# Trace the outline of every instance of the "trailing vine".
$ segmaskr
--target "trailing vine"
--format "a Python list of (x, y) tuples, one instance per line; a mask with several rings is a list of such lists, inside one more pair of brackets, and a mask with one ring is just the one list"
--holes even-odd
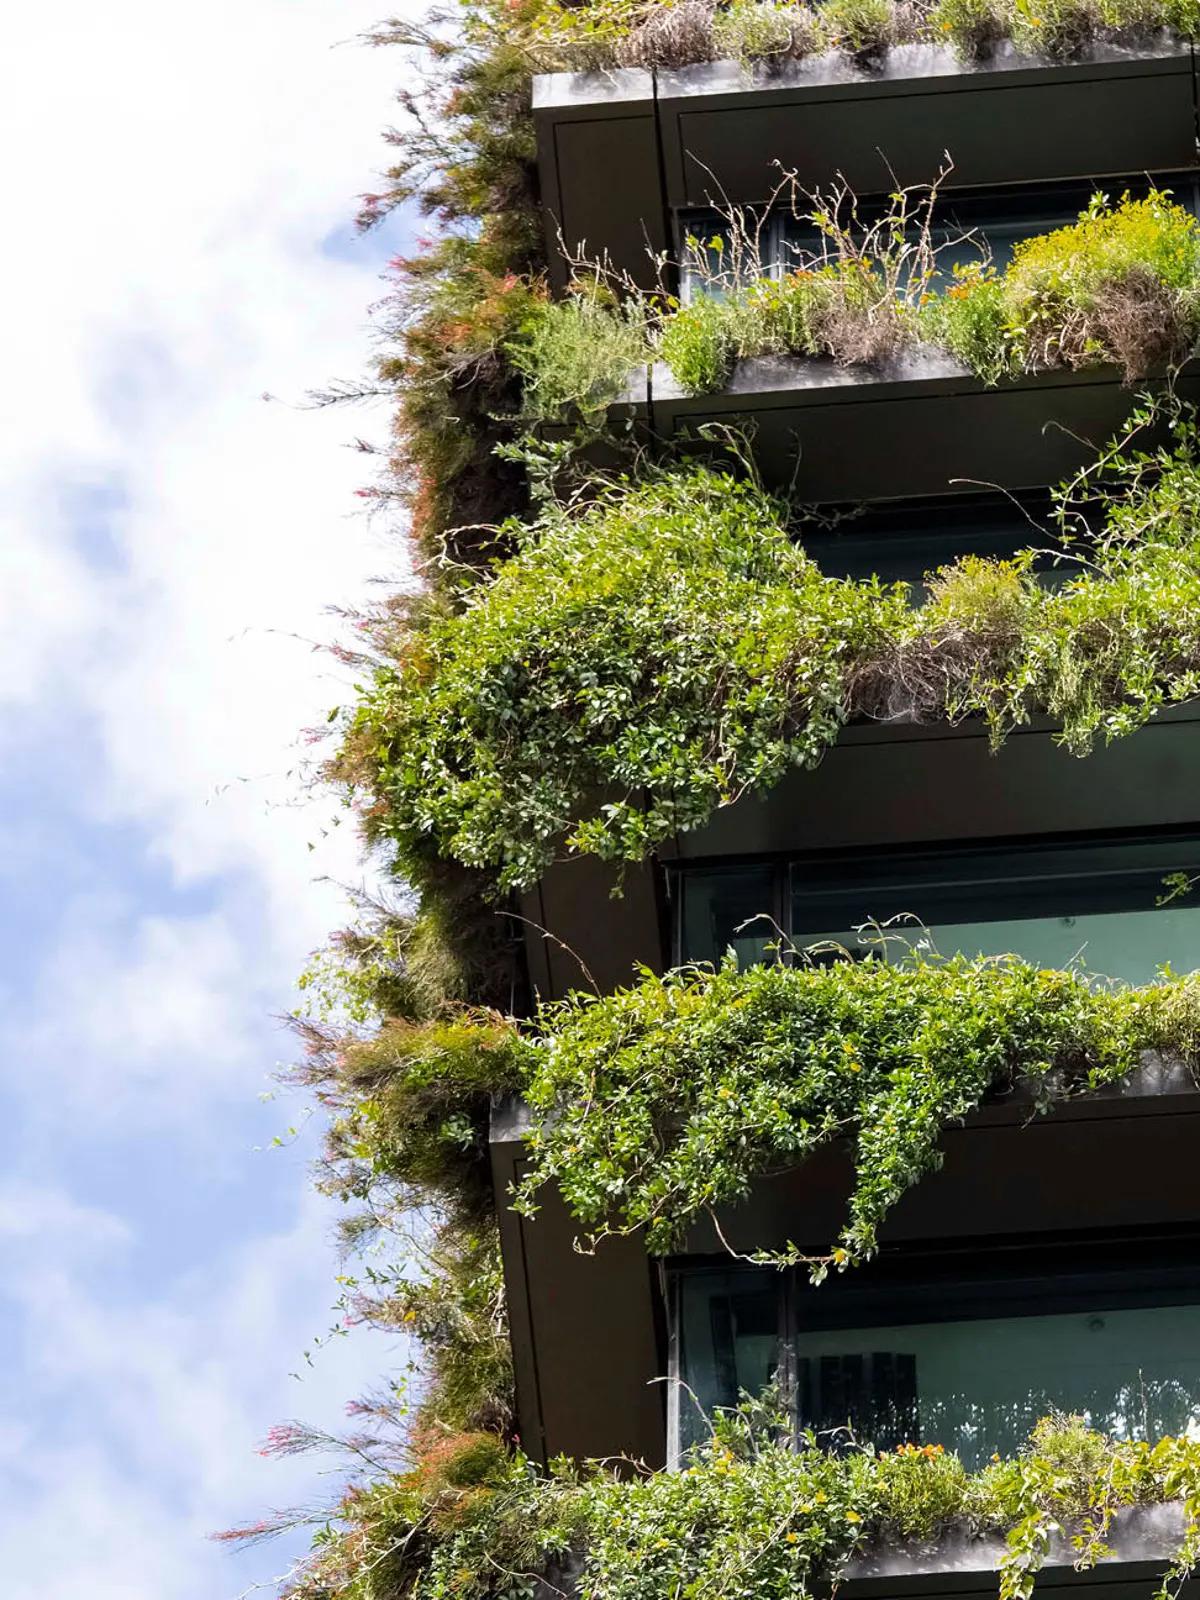
[(1141, 727), (1161, 707), (1192, 699), (1200, 688), (1200, 469), (1190, 417), (1180, 415), (1172, 444), (1142, 456), (1113, 457), (1104, 468), (1105, 521), (1098, 537), (1083, 545), (1071, 494), (1060, 505), (1060, 561), (1086, 555), (1060, 587), (1040, 583), (1028, 552), (1006, 561), (967, 557), (933, 575), (925, 604), (913, 610), (902, 587), (826, 578), (789, 536), (783, 505), (732, 472), (688, 466), (598, 488), (591, 504), (545, 505), (531, 529), (510, 529), (517, 552), (470, 592), (461, 611), (426, 619), (419, 631), (391, 625), (377, 634), (381, 662), (346, 722), (333, 772), (359, 795), (370, 838), (388, 841), (402, 869), (412, 871), (429, 849), (491, 875), (499, 891), (529, 885), (562, 848), (623, 860), (640, 859), (673, 831), (698, 827), (720, 806), (777, 782), (793, 766), (814, 766), (854, 715), (913, 721), (985, 718), (995, 744), (1039, 711), (1061, 722), (1060, 741), (1076, 754)]
[[(415, 1336), (420, 1369), (354, 1406), (356, 1429), (340, 1441), (285, 1423), (267, 1450), (343, 1447), (364, 1469), (316, 1527), (312, 1553), (285, 1588), (297, 1600), (509, 1600), (566, 1591), (586, 1600), (673, 1600), (681, 1592), (773, 1599), (816, 1593), (873, 1537), (932, 1537), (957, 1520), (1013, 1537), (1001, 1592), (1023, 1598), (1056, 1522), (1074, 1529), (1081, 1561), (1096, 1559), (1111, 1516), (1125, 1504), (1184, 1501), (1180, 1578), (1200, 1553), (1200, 1459), (1188, 1440), (1143, 1447), (1101, 1440), (1070, 1418), (1044, 1424), (1025, 1455), (972, 1475), (933, 1445), (880, 1458), (866, 1444), (835, 1454), (744, 1413), (720, 1419), (686, 1472), (671, 1475), (527, 1460), (514, 1433), (512, 1375), (487, 1139), (497, 1097), (525, 1094), (539, 1119), (522, 1206), (555, 1181), (586, 1231), (642, 1229), (662, 1249), (708, 1209), (737, 1201), (755, 1175), (849, 1131), (858, 1154), (846, 1230), (814, 1272), (869, 1256), (879, 1223), (904, 1189), (936, 1164), (939, 1133), (987, 1097), (1025, 1082), (1047, 1102), (1121, 1077), (1148, 1048), (1197, 1060), (1200, 1014), (1191, 979), (1126, 991), (1008, 961), (690, 971), (530, 1015), (503, 895), (534, 878), (562, 845), (624, 860), (823, 753), (849, 715), (985, 716), (996, 739), (1037, 709), (1058, 717), (1072, 749), (1127, 731), (1200, 687), (1200, 493), (1188, 421), (1153, 457), (1109, 457), (1083, 487), (1114, 499), (1098, 544), (1068, 498), (1059, 509), (1064, 558), (1083, 550), (1079, 575), (1056, 595), (1039, 588), (1028, 561), (960, 564), (935, 577), (926, 606), (912, 613), (897, 589), (830, 581), (805, 557), (783, 508), (737, 472), (640, 463), (638, 476), (565, 488), (528, 468), (562, 466), (572, 445), (521, 442), (542, 410), (595, 409), (640, 331), (626, 311), (621, 345), (575, 340), (587, 381), (555, 384), (545, 354), (580, 332), (546, 297), (530, 100), (532, 73), (608, 61), (657, 62), (719, 50), (753, 60), (832, 46), (861, 59), (901, 39), (904, 7), (887, 0), (828, 0), (820, 27), (802, 5), (467, 0), (418, 24), (396, 19), (371, 37), (422, 53), (421, 89), (404, 93), (394, 166), (361, 209), (364, 226), (409, 201), (430, 217), (433, 236), (397, 263), (380, 316), (381, 352), (367, 384), (334, 386), (329, 401), (381, 394), (396, 404), (392, 446), (368, 498), (406, 518), (420, 584), (359, 619), (363, 687), (340, 719), (329, 774), (359, 806), (365, 837), (401, 890), (371, 902), (309, 972), (299, 1080), (329, 1113), (318, 1185), (347, 1203), (346, 1244), (390, 1241), (344, 1284), (346, 1315)], [(1045, 0), (1046, 43), (1051, 54), (1136, 27), (1191, 26), (1186, 7)], [(941, 0), (934, 24), (966, 51), (1032, 34), (1025, 7)], [(301, 1511), (230, 1532), (250, 1540), (314, 1518)]]
[(1136, 989), (1094, 984), (1081, 972), (1040, 970), (1016, 958), (766, 964), (740, 970), (731, 956), (719, 969), (687, 968), (641, 981), (607, 998), (578, 995), (541, 1015), (543, 1041), (523, 1090), (540, 1118), (530, 1138), (532, 1166), (516, 1197), (517, 1206), (532, 1212), (539, 1189), (553, 1179), (574, 1216), (591, 1232), (644, 1230), (648, 1249), (665, 1253), (680, 1246), (691, 1223), (746, 1196), (758, 1175), (802, 1163), (836, 1139), (850, 1142), (853, 1169), (846, 1225), (833, 1248), (813, 1256), (791, 1246), (787, 1258), (809, 1260), (815, 1280), (873, 1255), (879, 1225), (904, 1192), (940, 1163), (940, 1136), (987, 1098), (1023, 1087), (1040, 1106), (1121, 1079), (1152, 1049), (1181, 1057), (1195, 1067), (1200, 1036), (1200, 982), (1189, 976)]

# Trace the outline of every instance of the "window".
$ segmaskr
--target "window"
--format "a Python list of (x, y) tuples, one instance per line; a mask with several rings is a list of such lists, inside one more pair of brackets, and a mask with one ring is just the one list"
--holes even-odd
[[(914, 605), (924, 600), (926, 575), (966, 555), (992, 559), (1008, 559), (1032, 544), (1054, 546), (1055, 538), (1047, 516), (1048, 505), (1045, 493), (1026, 494), (1019, 503), (1014, 496), (980, 492), (940, 497), (934, 502), (912, 501), (846, 508), (846, 513), (825, 525), (810, 523), (799, 529), (799, 543), (827, 576), (846, 579), (879, 578), (908, 585)], [(1049, 552), (1034, 565), (1043, 583), (1063, 582), (1078, 567), (1054, 564)]]
[[(1046, 967), (1077, 964), (1097, 974), (1134, 983), (1148, 982), (1164, 964), (1183, 972), (1200, 968), (1200, 889), (1162, 906), (1166, 875), (1200, 873), (1200, 840), (1158, 839), (1099, 844), (1092, 842), (894, 852), (862, 852), (734, 869), (687, 868), (678, 872), (678, 959), (716, 961), (731, 947), (742, 961), (772, 958), (781, 941), (802, 960), (807, 946), (836, 944), (854, 958), (898, 959), (914, 948), (968, 956), (1013, 953)], [(734, 931), (757, 913), (766, 913), (780, 930), (765, 922)], [(750, 938), (762, 927), (766, 937)]]
[(974, 1468), (1021, 1447), (1037, 1419), (1053, 1409), (1076, 1412), (1120, 1439), (1200, 1432), (1200, 1284), (1193, 1269), (1197, 1240), (1083, 1242), (923, 1254), (900, 1251), (814, 1290), (801, 1275), (758, 1269), (683, 1268), (673, 1275), (672, 1386), (672, 1444), (675, 1458), (704, 1435), (711, 1413), (774, 1385), (796, 1431), (813, 1429), (831, 1449), (853, 1437), (885, 1451), (903, 1442), (940, 1443)]
[[(1068, 183), (1040, 184), (975, 191), (943, 191), (937, 207), (934, 242), (940, 245), (939, 271), (949, 281), (955, 265), (967, 265), (982, 260), (981, 241), (998, 271), (1007, 266), (1018, 241), (1074, 222), (1097, 190), (1114, 199), (1127, 192), (1137, 197), (1153, 187), (1168, 190), (1178, 203), (1200, 212), (1200, 187), (1194, 174), (1184, 173), (1149, 176), (1141, 174)], [(733, 265), (729, 226), (716, 209), (681, 213), (678, 219), (680, 259), (685, 261), (682, 288), (684, 299), (700, 292), (721, 294), (746, 274), (752, 263)], [(750, 214), (749, 227), (756, 232), (756, 251), (762, 271), (777, 277), (820, 249), (820, 236), (803, 215), (793, 217), (790, 203), (786, 212)], [(883, 212), (886, 201), (861, 199), (858, 212), (866, 224)], [(802, 213), (807, 202), (800, 196), (795, 209)], [(688, 239), (697, 241), (698, 249), (685, 249)]]

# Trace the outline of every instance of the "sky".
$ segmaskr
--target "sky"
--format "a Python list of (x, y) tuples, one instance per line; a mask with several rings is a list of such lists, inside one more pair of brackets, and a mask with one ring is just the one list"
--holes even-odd
[(263, 1459), (257, 1449), (270, 1425), (291, 1418), (336, 1426), (345, 1403), (402, 1358), (387, 1337), (358, 1330), (312, 1349), (334, 1322), (332, 1216), (307, 1183), (317, 1127), (270, 1147), (302, 1115), (300, 1102), (261, 1098), (292, 1047), (281, 1024), (308, 952), (346, 918), (341, 884), (363, 879), (351, 830), (333, 798), (307, 792), (303, 733), (346, 695), (346, 671), (313, 646), (337, 633), (328, 607), (351, 604), (402, 567), (398, 545), (355, 511), (370, 463), (349, 447), (355, 435), (384, 439), (386, 412), (313, 412), (298, 404), (306, 390), (363, 372), (384, 260), (410, 243), (403, 216), (364, 240), (350, 226), (358, 193), (375, 187), (403, 61), (351, 42), (385, 10), (381, 0), (213, 0), (191, 8), (141, 0), (14, 8), (0, 59), (0, 141), (5, 152), (0, 475), (0, 1343), (0, 1535), (7, 1600), (232, 1600), (286, 1568), (294, 1546), (236, 1552), (206, 1540), (207, 1533), (331, 1491), (318, 1462)]

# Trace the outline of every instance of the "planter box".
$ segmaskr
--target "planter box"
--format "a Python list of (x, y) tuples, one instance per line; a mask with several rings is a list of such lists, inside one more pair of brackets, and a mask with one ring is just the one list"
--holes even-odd
[[(739, 362), (727, 387), (716, 394), (690, 397), (682, 393), (665, 367), (656, 364), (643, 391), (640, 373), (626, 400), (645, 416), (651, 433), (664, 440), (698, 439), (701, 428), (715, 424), (745, 429), (765, 481), (776, 488), (792, 485), (798, 498), (812, 502), (860, 502), (944, 495), (987, 486), (1013, 491), (1051, 485), (1082, 467), (1120, 429), (1134, 405), (1134, 393), (1112, 368), (1049, 372), (988, 388), (952, 357), (919, 350), (877, 367), (840, 367), (828, 360), (761, 358)], [(1185, 372), (1179, 387), (1186, 396), (1200, 396), (1200, 375)]]
[[(999, 1535), (977, 1535), (964, 1526), (927, 1543), (913, 1540), (876, 1543), (856, 1556), (847, 1569), (846, 1579), (889, 1579), (947, 1573), (995, 1572), (1005, 1551), (1005, 1542)], [(1186, 1525), (1181, 1502), (1121, 1508), (1114, 1515), (1106, 1543), (1110, 1553), (1100, 1565), (1110, 1568), (1118, 1563), (1153, 1562), (1167, 1566), (1179, 1549)], [(1051, 1536), (1045, 1567), (1050, 1568), (1072, 1568), (1077, 1555), (1068, 1538), (1058, 1533)]]
[(1165, 36), (1138, 48), (1098, 45), (1066, 64), (1022, 56), (1006, 43), (979, 65), (962, 63), (947, 46), (899, 46), (873, 71), (834, 53), (771, 70), (718, 62), (672, 71), (616, 70), (604, 73), (543, 75), (534, 80), (534, 105), (549, 254), (559, 283), (566, 275), (558, 240), (595, 258), (607, 251), (614, 265), (646, 284), (653, 278), (647, 251), (673, 250), (676, 212), (721, 201), (749, 205), (766, 199), (785, 167), (807, 188), (828, 186), (840, 173), (859, 194), (888, 192), (895, 183), (930, 182), (949, 153), (955, 165), (946, 189), (1185, 169), (1197, 163), (1193, 64), (1187, 43)]

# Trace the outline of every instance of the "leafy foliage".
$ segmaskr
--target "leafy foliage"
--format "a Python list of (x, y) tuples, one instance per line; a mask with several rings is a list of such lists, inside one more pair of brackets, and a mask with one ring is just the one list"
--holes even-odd
[[(1098, 194), (1076, 223), (1018, 244), (1007, 270), (997, 274), (985, 261), (958, 266), (946, 283), (930, 233), (936, 185), (915, 203), (910, 190), (893, 196), (891, 210), (867, 228), (846, 192), (816, 201), (810, 216), (821, 242), (813, 251), (798, 253), (781, 279), (762, 277), (754, 240), (695, 242), (692, 254), (699, 290), (687, 305), (659, 295), (604, 302), (586, 282), (573, 297), (537, 311), (546, 328), (523, 349), (529, 415), (557, 418), (564, 393), (614, 397), (621, 386), (616, 372), (602, 391), (581, 378), (579, 349), (592, 339), (606, 360), (624, 352), (629, 369), (647, 358), (661, 359), (685, 393), (702, 394), (724, 387), (735, 359), (773, 355), (827, 357), (846, 365), (869, 363), (922, 344), (945, 347), (988, 383), (1054, 367), (1118, 365), (1129, 383), (1171, 368), (1192, 354), (1200, 337), (1200, 222), (1161, 191), (1112, 203)], [(739, 267), (731, 274), (723, 260), (733, 250)], [(735, 215), (732, 230), (756, 226)], [(867, 16), (852, 25), (867, 30)]]
[(1137, 989), (1097, 988), (1078, 973), (1038, 970), (1015, 958), (969, 961), (959, 957), (948, 961), (800, 963), (738, 969), (731, 957), (717, 971), (692, 967), (657, 977), (645, 972), (637, 985), (601, 1000), (579, 995), (541, 1018), (548, 1039), (525, 1093), (542, 1118), (531, 1138), (534, 1161), (516, 1203), (532, 1211), (539, 1187), (554, 1179), (574, 1215), (593, 1232), (644, 1230), (648, 1249), (664, 1253), (680, 1246), (690, 1223), (745, 1196), (756, 1175), (800, 1163), (837, 1138), (852, 1140), (854, 1176), (846, 1226), (832, 1251), (814, 1256), (790, 1246), (789, 1257), (810, 1260), (815, 1280), (872, 1255), (880, 1222), (906, 1189), (939, 1164), (939, 1137), (990, 1094), (1023, 1083), (1042, 1102), (1122, 1078), (1148, 1048), (1192, 1050), (1200, 991), (1192, 978)]
[(374, 829), (397, 843), (403, 860), (428, 836), (465, 863), (495, 868), (500, 888), (531, 882), (546, 861), (552, 841), (568, 827), (579, 849), (634, 858), (675, 828), (694, 826), (743, 788), (772, 783), (790, 766), (818, 760), (843, 719), (843, 668), (904, 609), (899, 594), (827, 580), (781, 530), (775, 505), (755, 487), (726, 474), (695, 468), (635, 485), (617, 484), (585, 510), (549, 506), (517, 556), (476, 591), (464, 612), (439, 619), (412, 642), (398, 641), (395, 662), (381, 669), (346, 733), (349, 746), (369, 752), (362, 771)]
[(523, 1600), (556, 1592), (580, 1600), (676, 1600), (679, 1595), (709, 1594), (716, 1600), (804, 1600), (835, 1587), (856, 1555), (897, 1534), (931, 1538), (952, 1527), (1009, 1538), (999, 1575), (999, 1600), (1027, 1600), (1055, 1532), (1064, 1529), (1078, 1569), (1101, 1560), (1112, 1519), (1126, 1506), (1183, 1502), (1184, 1532), (1178, 1554), (1163, 1579), (1160, 1596), (1171, 1595), (1196, 1566), (1200, 1523), (1200, 1444), (1170, 1437), (1153, 1443), (1108, 1440), (1076, 1417), (1046, 1417), (1020, 1454), (972, 1474), (936, 1443), (878, 1455), (865, 1443), (830, 1453), (809, 1436), (795, 1449), (760, 1403), (718, 1416), (711, 1436), (681, 1472), (629, 1476), (604, 1465), (574, 1472), (562, 1464), (544, 1478), (519, 1453), (507, 1458), (470, 1436), (428, 1444), (416, 1467), (349, 1496), (318, 1540), (313, 1560), (287, 1592), (298, 1600)]
[[(561, 846), (614, 859), (639, 859), (675, 830), (698, 827), (715, 809), (819, 760), (847, 718), (859, 714), (918, 720), (983, 716), (997, 742), (1037, 710), (1061, 719), (1061, 741), (1077, 754), (1141, 726), (1161, 707), (1193, 698), (1200, 689), (1200, 477), (1190, 421), (1183, 416), (1171, 444), (1122, 472), (1115, 459), (1103, 468), (1108, 523), (1076, 574), (1054, 589), (1039, 584), (1028, 555), (1003, 562), (969, 557), (932, 576), (927, 603), (913, 611), (899, 588), (825, 578), (788, 536), (780, 504), (734, 473), (695, 466), (600, 486), (590, 504), (548, 504), (531, 530), (512, 530), (518, 553), (472, 591), (463, 609), (383, 640), (385, 659), (347, 722), (336, 773), (358, 793), (371, 837), (390, 842), (402, 871), (420, 871), (431, 850), (493, 873), (500, 889), (530, 884)], [(1069, 561), (1078, 542), (1066, 508), (1061, 559)]]

